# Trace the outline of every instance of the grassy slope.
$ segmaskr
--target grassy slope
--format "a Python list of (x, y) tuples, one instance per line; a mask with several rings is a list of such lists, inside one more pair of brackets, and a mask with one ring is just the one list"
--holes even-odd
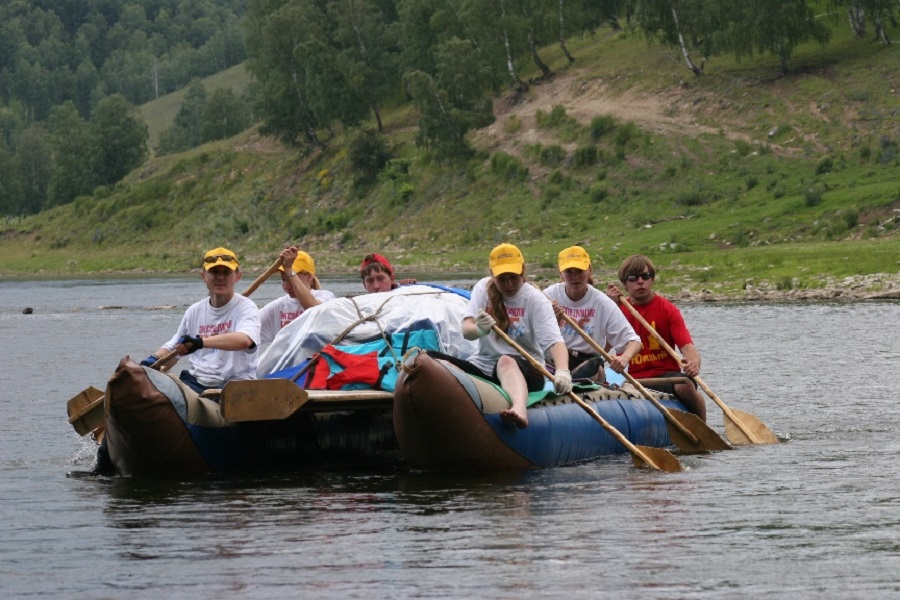
[[(304, 157), (251, 132), (180, 155), (153, 160), (112, 189), (0, 229), (0, 273), (34, 275), (143, 269), (180, 272), (193, 267), (201, 250), (220, 244), (234, 246), (254, 267), (264, 267), (285, 240), (298, 242), (315, 256), (323, 273), (350, 273), (362, 254), (378, 249), (409, 271), (483, 271), (486, 253), (497, 241), (519, 242), (533, 268), (552, 276), (556, 251), (577, 242), (591, 250), (601, 280), (629, 253), (647, 252), (667, 274), (668, 286), (738, 291), (749, 281), (788, 287), (820, 287), (827, 276), (898, 272), (900, 201), (897, 148), (900, 143), (899, 44), (888, 47), (851, 39), (839, 26), (830, 47), (805, 46), (795, 55), (792, 75), (779, 79), (774, 58), (736, 62), (723, 58), (712, 59), (703, 78), (695, 79), (677, 62), (677, 53), (624, 34), (607, 34), (572, 44), (578, 60), (570, 69), (548, 48), (556, 78), (533, 87), (525, 97), (497, 100), (498, 123), (472, 135), (480, 155), (464, 165), (440, 165), (417, 152), (412, 144), (414, 116), (407, 105), (394, 106), (385, 117), (395, 156), (409, 160), (408, 174), (393, 168), (370, 187), (356, 187), (340, 137), (330, 141), (328, 151)], [(492, 169), (490, 156), (509, 155), (505, 163), (528, 167), (528, 178), (508, 177), (508, 169)], [(593, 140), (590, 120), (603, 114), (614, 118), (617, 128)], [(578, 147), (596, 145), (599, 161), (579, 167), (573, 159)], [(160, 102), (150, 113), (155, 132), (178, 105)], [(547, 116), (555, 105), (565, 108), (565, 117), (550, 127), (539, 127), (535, 115)], [(557, 165), (550, 158), (555, 145), (566, 151), (566, 159)]]

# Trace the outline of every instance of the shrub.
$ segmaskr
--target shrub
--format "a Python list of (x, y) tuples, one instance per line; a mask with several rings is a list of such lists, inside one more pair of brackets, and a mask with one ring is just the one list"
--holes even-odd
[(347, 148), (349, 161), (359, 181), (368, 183), (374, 181), (390, 158), (390, 152), (383, 136), (372, 130), (366, 129), (360, 129), (350, 136)]
[(829, 173), (833, 170), (834, 165), (833, 161), (831, 157), (825, 157), (817, 165), (815, 173), (818, 175), (822, 174)]
[(590, 123), (590, 133), (592, 141), (596, 142), (607, 133), (608, 133), (614, 130), (616, 126), (616, 120), (614, 117), (607, 115), (602, 115), (593, 118)]
[(576, 148), (574, 155), (574, 164), (579, 167), (592, 166), (598, 162), (598, 151), (597, 146), (593, 145), (588, 146), (583, 146)]
[(542, 164), (549, 167), (554, 167), (560, 165), (565, 160), (566, 156), (565, 149), (558, 145), (541, 147), (540, 158)]
[(805, 202), (807, 207), (813, 207), (818, 205), (822, 203), (823, 197), (823, 193), (821, 189), (815, 188), (808, 188), (804, 193)]
[(549, 114), (539, 110), (537, 111), (535, 116), (538, 127), (543, 128), (552, 128), (559, 127), (566, 124), (569, 119), (567, 116), (565, 108), (561, 105), (554, 105)]
[(518, 181), (523, 182), (527, 180), (529, 176), (529, 170), (518, 158), (502, 151), (498, 151), (491, 155), (490, 164), (491, 171), (495, 174), (505, 178), (509, 181)]

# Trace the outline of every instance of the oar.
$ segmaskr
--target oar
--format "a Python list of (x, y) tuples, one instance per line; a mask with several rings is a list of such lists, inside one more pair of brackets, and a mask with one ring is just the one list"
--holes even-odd
[(242, 294), (243, 296), (248, 297), (263, 283), (282, 266), (282, 259), (279, 257), (270, 267), (253, 282), (251, 284)]
[[(726, 436), (731, 443), (737, 445), (760, 444), (772, 444), (779, 443), (777, 436), (755, 416), (743, 411), (730, 409), (706, 384), (698, 375), (692, 378), (699, 386), (723, 411), (726, 432)], [(623, 296), (620, 301), (660, 344), (673, 359), (683, 368), (682, 359), (665, 340), (639, 313)]]
[[(104, 401), (104, 392), (92, 386), (80, 392), (67, 402), (67, 413), (69, 417), (68, 421), (79, 435), (83, 436), (93, 432), (95, 441), (100, 442), (104, 433), (106, 420)], [(150, 367), (159, 370), (170, 359), (174, 356), (176, 352), (172, 351), (163, 355)]]
[[(695, 414), (676, 410), (672, 411), (663, 405), (639, 382), (626, 371), (621, 374), (648, 400), (663, 414), (666, 420), (670, 439), (683, 453), (698, 453), (732, 448), (723, 439)], [(613, 357), (582, 329), (575, 322), (569, 315), (563, 314), (563, 319), (587, 342), (610, 364)]]
[[(317, 353), (290, 379), (233, 380), (226, 383), (220, 397), (220, 404), (223, 417), (229, 422), (237, 422), (286, 419), (308, 402), (308, 393), (295, 383), (320, 357), (322, 353)], [(335, 341), (344, 336), (343, 332)]]
[[(628, 449), (632, 456), (633, 463), (637, 467), (649, 466), (658, 470), (669, 472), (676, 472), (684, 470), (681, 463), (675, 456), (665, 449), (634, 445), (619, 431), (604, 419), (589, 405), (571, 390), (568, 395), (614, 437)], [(544, 376), (554, 382), (554, 379), (545, 366), (537, 361), (519, 345), (495, 325), (492, 330), (504, 341), (519, 352), (532, 366), (540, 371)]]

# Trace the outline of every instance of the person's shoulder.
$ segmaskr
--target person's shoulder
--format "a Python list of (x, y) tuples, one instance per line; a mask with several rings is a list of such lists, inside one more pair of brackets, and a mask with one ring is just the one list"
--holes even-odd
[(259, 307), (251, 298), (244, 296), (240, 294), (236, 294), (230, 302), (235, 306), (238, 306), (244, 309), (250, 309), (252, 306), (252, 309), (259, 311)]
[(560, 297), (561, 291), (564, 291), (565, 287), (565, 283), (561, 282), (556, 283), (552, 284), (543, 290), (544, 294), (552, 298), (556, 299)]
[(616, 307), (616, 302), (603, 291), (592, 285), (588, 287), (587, 294), (591, 301)]

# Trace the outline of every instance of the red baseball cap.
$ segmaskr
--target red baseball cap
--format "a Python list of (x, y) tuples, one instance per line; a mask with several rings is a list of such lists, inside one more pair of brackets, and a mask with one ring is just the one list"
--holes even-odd
[(377, 254), (367, 254), (360, 266), (360, 273), (362, 274), (366, 267), (373, 263), (378, 263), (385, 269), (388, 274), (393, 276), (394, 272), (390, 263), (384, 256)]

